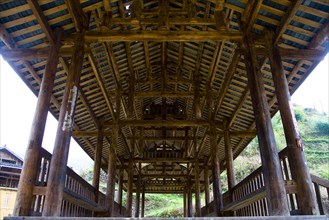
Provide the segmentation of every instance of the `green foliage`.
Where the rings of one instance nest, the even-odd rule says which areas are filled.
[[[183,213],[181,209],[175,209],[169,210],[165,209],[167,210],[162,211],[159,216],[154,216],[157,217],[163,217],[161,218],[169,217],[174,218],[179,217],[183,217]]]
[[[329,123],[327,122],[320,122],[322,121],[316,123],[316,128],[319,135],[329,135]]]
[[[305,114],[303,109],[299,108],[296,108],[295,111],[295,116],[297,121],[299,122],[304,121],[305,117],[306,114]]]
[[[89,183],[92,184],[93,176],[93,168],[89,168],[81,172],[80,173],[79,175]],[[100,177],[100,191],[104,193],[106,193],[107,174],[101,168]]]

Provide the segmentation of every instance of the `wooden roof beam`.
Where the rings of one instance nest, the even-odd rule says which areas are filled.
[[[275,35],[274,38],[275,39],[274,42],[276,44],[278,43],[282,34],[283,34],[287,27],[290,23],[292,19],[295,15],[298,10],[299,6],[302,4],[303,0],[297,0],[295,1],[291,1],[291,5],[289,6],[288,10],[281,19],[280,22],[279,26],[276,29]]]
[[[216,41],[224,41],[222,40],[231,41],[238,41],[242,39],[242,34],[239,32],[215,31],[177,31],[157,30],[149,31],[137,30],[139,31],[133,30],[126,31],[122,30],[103,30],[99,31],[85,31],[85,42],[104,42],[127,41],[129,42],[134,41],[161,41],[159,42],[168,41],[175,41],[184,42],[193,41],[197,42]],[[74,34],[64,37],[64,44],[70,44],[74,43]]]
[[[74,22],[77,32],[81,32],[85,30],[89,25],[89,19],[85,14],[83,11],[79,0],[65,0],[65,4],[67,5],[67,8],[70,13],[72,16],[73,24]]]
[[[113,105],[108,95],[105,85],[97,67],[94,59],[92,55],[90,54],[89,53],[88,58],[90,63],[92,67],[94,73],[98,82],[98,84],[101,90],[108,108],[110,113],[115,120],[116,116],[113,106]]]
[[[206,126],[210,126],[210,122],[207,120],[178,120],[174,121],[162,120],[121,120],[118,122],[120,126],[130,126],[149,127],[189,127]],[[113,125],[113,124],[112,120],[111,122],[105,122],[104,125],[105,127],[109,127]],[[217,128],[223,128],[222,124],[217,122],[216,125]]]
[[[55,44],[56,41],[55,41],[53,33],[50,26],[47,21],[46,17],[45,17],[41,8],[37,0],[28,0],[27,2],[31,9],[34,15],[35,16],[36,16],[38,22],[45,34],[48,40],[49,40],[51,44]]]
[[[291,49],[279,48],[281,56],[284,59],[306,60],[322,60],[326,55],[327,51],[316,49]],[[269,51],[266,50],[268,49],[263,48],[259,48],[255,51],[257,55],[266,56],[267,58]],[[325,39],[324,36],[322,40]],[[312,47],[311,43],[310,44]]]
[[[231,62],[226,74],[225,73],[225,78],[223,82],[222,83],[219,93],[219,95],[214,106],[215,108],[211,117],[212,121],[213,120],[215,119],[217,115],[223,100],[230,85],[236,70],[237,64],[239,63],[241,56],[241,54],[237,51],[235,51]]]
[[[329,34],[329,23],[327,20],[327,23],[322,26],[318,34],[314,36],[311,42],[309,43],[308,48],[311,49],[316,49],[322,45],[328,38]]]
[[[28,48],[17,48],[13,49],[1,49],[0,52],[6,60],[10,61],[13,60],[24,60],[43,59],[47,59],[49,51],[49,48],[40,48],[36,49]],[[71,57],[75,49],[74,45],[69,47],[61,47],[59,52],[59,56],[62,57]],[[85,48],[85,54],[89,54],[90,52],[90,48]]]

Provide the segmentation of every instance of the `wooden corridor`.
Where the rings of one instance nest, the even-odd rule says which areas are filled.
[[[256,0],[121,0],[6,0],[0,2],[0,53],[38,98],[13,216],[112,217],[118,216],[133,217],[143,217],[145,193],[168,193],[183,194],[184,217],[219,216],[280,216],[284,219],[291,215],[314,215],[323,214],[319,200],[319,185],[328,189],[328,181],[313,178],[308,171],[301,138],[290,97],[329,51],[329,2],[321,0],[300,1]],[[234,161],[254,137],[258,139],[261,156],[260,168],[239,184],[235,182]],[[67,169],[67,162],[71,136],[94,161],[93,185],[86,184],[79,176]],[[52,155],[41,148],[48,111],[58,119],[58,127]],[[286,148],[279,154],[270,118],[279,111],[281,115],[286,141]],[[99,193],[100,169],[108,173],[106,194]],[[220,176],[224,170],[228,175],[228,193],[222,193]],[[205,208],[201,207],[200,192],[205,194]],[[126,206],[122,207],[122,191],[126,192]],[[133,194],[136,195],[136,210],[133,214]],[[214,200],[210,201],[210,184]]]

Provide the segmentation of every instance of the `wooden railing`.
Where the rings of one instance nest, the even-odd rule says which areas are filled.
[[[262,167],[261,166],[238,184],[232,188],[231,193],[227,192],[223,194],[223,212],[233,212],[237,216],[265,216],[269,215],[268,205],[266,199],[264,179],[262,169]],[[281,166],[285,183],[289,208],[292,215],[298,214],[298,209],[296,197],[296,183],[292,179],[288,157],[288,148],[284,148],[279,154]],[[329,199],[329,181],[312,175],[312,180],[315,188],[320,214],[324,214],[322,200],[324,197],[320,192],[321,187],[327,190],[327,199]],[[202,216],[210,215],[214,212],[212,202],[206,207],[202,207]]]
[[[70,217],[70,216],[79,217],[88,217],[93,216],[93,213],[106,212],[106,196],[100,192],[96,192],[94,187],[92,186],[81,177],[68,167],[67,168],[66,176],[65,178],[63,198],[61,213],[61,216]],[[39,162],[40,165],[37,178],[34,189],[34,197],[33,202],[32,211],[31,215],[36,216],[41,215],[45,198],[47,182],[48,174],[49,176],[49,169],[52,155],[48,152],[46,150],[42,149]],[[115,212],[117,216],[121,215],[120,210],[124,211],[123,207],[120,209],[119,205],[115,203]],[[98,202],[95,202],[95,193],[98,193]]]
[[[329,202],[329,180],[324,179],[311,174],[311,178],[313,183],[316,195],[319,211],[321,215],[327,214],[329,214],[324,212],[324,208],[323,201],[326,200],[328,204]],[[321,188],[323,189],[323,193],[321,193]]]

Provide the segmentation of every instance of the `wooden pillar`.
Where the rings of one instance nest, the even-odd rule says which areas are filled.
[[[205,202],[206,212],[208,215],[209,211],[210,196],[209,193],[209,171],[208,162],[208,158],[205,158],[204,167],[204,180],[205,196]]]
[[[108,170],[107,189],[106,193],[108,208],[108,213],[109,217],[113,217],[114,215],[114,201],[115,193],[116,173],[116,158],[115,147],[117,146],[118,142],[119,130],[119,126],[116,124],[117,125],[112,127],[112,139],[110,148],[109,152],[108,165]]]
[[[33,190],[38,170],[40,160],[39,159],[46,122],[48,112],[57,68],[59,53],[58,54],[61,40],[62,29],[56,29],[55,34],[57,40],[55,45],[51,44],[50,48],[47,62],[44,75],[40,86],[40,90],[38,95],[38,99],[34,116],[29,138],[28,145],[26,150],[22,172],[21,174],[13,213],[14,216],[29,216],[30,214],[33,194]]]
[[[233,154],[231,145],[230,140],[230,134],[229,129],[227,125],[227,119],[224,119],[224,128],[225,126],[224,135],[225,151],[226,161],[227,175],[228,185],[228,189],[230,200],[231,202],[233,198],[232,199],[233,194],[232,189],[234,187],[235,183],[235,177],[233,159]]]
[[[124,170],[121,168],[119,172],[118,188],[117,197],[117,203],[119,204],[120,210],[120,214],[122,214],[122,201],[123,185],[123,178],[124,180],[123,176],[124,178],[123,174]]]
[[[245,35],[243,39],[245,50],[245,61],[248,79],[248,84],[251,96],[259,144],[262,163],[262,167],[264,178],[267,199],[270,215],[275,215],[288,216],[290,215],[287,202],[285,186],[285,182],[284,182],[274,135],[268,103],[264,87],[263,77],[259,69],[253,42],[249,35]]]
[[[75,106],[77,98],[80,77],[84,54],[84,39],[81,33],[76,38],[76,48],[74,54],[73,54],[68,76],[66,80],[66,84],[59,117],[55,143],[49,171],[49,176],[47,182],[47,189],[44,207],[42,215],[45,216],[60,216],[62,203],[64,186],[70,142],[74,117]]]
[[[139,179],[137,179],[136,190],[136,195],[135,210],[135,217],[138,218],[140,213],[140,192],[141,182],[141,178],[140,173],[137,178]],[[139,163],[139,169],[141,172],[141,163]]]
[[[213,190],[213,194],[214,200],[213,198],[215,216],[221,216],[221,214],[223,207],[222,191],[221,186],[220,167],[220,159],[217,144],[215,126],[212,125],[210,128],[211,130],[211,137],[212,152],[213,150],[212,157],[212,170]]]
[[[132,159],[129,160],[128,175],[127,193],[126,202],[126,217],[131,217],[132,215],[132,199],[133,181],[133,164]]]
[[[195,160],[195,217],[201,217],[201,209],[200,192],[200,176],[199,162],[197,158]]]
[[[145,184],[143,184],[142,189],[142,198],[141,213],[141,217],[143,218],[144,217],[145,209]]]
[[[193,213],[192,197],[192,191],[191,187],[192,187],[190,179],[188,181],[187,193],[188,191],[188,197],[187,201],[188,199],[187,206],[187,213],[188,217],[192,217]]]
[[[188,217],[187,214],[187,187],[184,187],[183,196],[183,215],[184,217]]]
[[[195,157],[194,162],[195,184],[195,217],[200,217],[201,215],[201,209],[200,192],[200,171],[199,167],[198,152],[197,154],[198,148],[198,142],[196,136],[194,136],[194,157]]]
[[[299,131],[295,115],[291,101],[288,83],[283,69],[281,56],[278,47],[274,45],[270,35],[270,38],[268,43],[269,49],[269,57],[278,104],[285,134],[286,142],[289,149],[289,163],[293,179],[297,182],[297,201],[300,213],[303,215],[314,215],[318,214],[316,206],[316,196],[315,196],[309,171],[307,165],[304,151],[301,137]]]
[[[200,74],[198,73],[194,73],[194,107],[195,115],[197,119],[201,119],[202,111],[200,104]]]
[[[103,145],[103,140],[104,122],[104,118],[100,118],[98,122],[99,126],[98,130],[97,143],[95,155],[94,160],[93,176],[93,180],[92,184],[94,188],[95,192],[95,200],[96,204],[98,202],[99,188],[100,177],[102,153]]]

